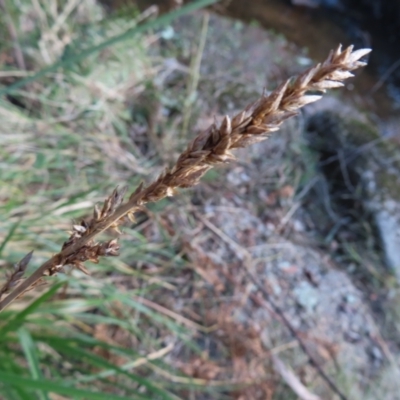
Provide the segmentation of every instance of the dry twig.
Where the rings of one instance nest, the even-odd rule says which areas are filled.
[[[292,336],[296,339],[300,347],[307,356],[309,362],[316,370],[323,380],[324,380],[334,393],[336,393],[341,400],[347,400],[347,398],[332,380],[324,371],[317,361],[313,357],[309,351],[303,340],[296,331],[288,319],[279,307],[272,301],[271,297],[265,288],[261,286],[257,279],[252,275],[250,271],[246,268],[245,270],[246,274],[252,282],[261,293],[263,297],[268,303],[276,314],[280,317],[283,323],[287,328],[290,332]]]
[[[367,65],[359,59],[369,53],[371,49],[361,49],[353,52],[352,45],[344,50],[339,46],[336,50],[331,52],[324,62],[309,69],[294,79],[288,80],[267,96],[263,95],[255,102],[231,119],[226,115],[218,128],[215,123],[195,138],[188,146],[171,169],[166,169],[157,180],[146,187],[142,184],[131,194],[127,202],[123,204],[124,190],[116,189],[104,203],[102,209],[95,207],[93,217],[89,220],[73,226],[73,231],[69,239],[64,244],[62,250],[46,262],[4,299],[0,303],[0,311],[21,294],[33,286],[42,276],[55,274],[66,265],[71,265],[87,272],[84,266],[85,261],[97,262],[100,256],[114,256],[118,254],[119,247],[115,239],[104,243],[94,243],[94,237],[109,228],[118,229],[127,216],[134,221],[134,213],[147,203],[154,202],[175,194],[176,189],[192,187],[197,184],[200,178],[211,168],[234,159],[232,150],[265,140],[272,132],[277,131],[285,120],[297,114],[300,108],[321,98],[321,95],[306,94],[311,91],[324,92],[328,89],[344,86],[342,81],[353,76],[350,71]]]
[[[285,381],[299,397],[303,400],[321,400],[321,398],[310,392],[302,383],[292,370],[287,367],[276,355],[272,355],[272,358],[275,369],[282,377]]]
[[[227,235],[216,227],[209,221],[199,216],[205,225],[223,240],[237,255],[239,259],[243,261],[244,271],[247,276],[261,294],[264,300],[268,303],[275,314],[279,316],[280,319],[297,342],[302,350],[306,355],[309,362],[334,393],[336,393],[341,400],[347,400],[347,398],[341,391],[330,377],[325,373],[323,369],[311,354],[303,340],[279,306],[274,302],[266,289],[252,273],[250,268],[251,262],[251,255],[247,249],[243,248],[239,245]],[[258,297],[251,293],[250,298],[257,306],[262,306]],[[288,378],[292,383],[293,379]]]

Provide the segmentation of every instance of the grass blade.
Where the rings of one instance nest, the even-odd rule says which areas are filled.
[[[72,346],[62,339],[50,338],[46,342],[59,352],[75,358],[79,360],[85,360],[94,366],[113,370],[118,374],[123,375],[140,384],[159,396],[163,399],[170,400],[176,399],[176,398],[164,390],[157,387],[152,384],[147,380],[141,377],[123,370],[103,358],[76,346]]]
[[[71,56],[67,59],[57,62],[47,67],[28,77],[18,81],[0,90],[0,96],[11,93],[17,89],[42,77],[49,73],[54,72],[61,68],[65,68],[84,59],[89,56],[119,42],[123,41],[136,35],[172,22],[175,19],[188,13],[205,7],[217,2],[218,0],[199,0],[188,4],[176,10],[161,16],[156,19],[130,29],[123,33],[115,36],[95,46],[91,47]]]
[[[5,398],[4,396],[5,399],[10,400],[32,400],[30,396],[28,398],[28,395],[21,392],[20,387],[18,391],[16,388],[12,388],[8,386],[3,387],[5,388],[1,388],[0,394],[4,392]],[[0,398],[4,398],[3,397],[0,397]]]
[[[19,225],[21,221],[20,220],[13,224],[7,235],[4,239],[0,245],[0,257],[4,249],[6,245],[10,240],[14,234]]]
[[[56,292],[65,282],[60,282],[56,284],[49,290],[37,299],[31,304],[27,307],[21,311],[11,319],[3,326],[0,329],[0,338],[4,337],[8,332],[12,331],[16,331],[23,323],[28,315],[34,312],[42,303],[46,301],[53,296]]]
[[[37,356],[37,349],[33,340],[29,332],[24,328],[20,328],[18,331],[18,335],[20,340],[21,346],[25,354],[32,377],[32,378],[37,380],[42,379],[42,375],[39,364]],[[49,399],[46,393],[42,391],[38,391],[39,399],[42,400],[49,400]]]
[[[112,394],[112,398],[109,393],[94,392],[82,389],[75,388],[64,384],[60,382],[55,382],[45,379],[36,380],[31,378],[23,377],[6,372],[0,370],[0,382],[8,386],[24,387],[24,388],[32,390],[40,390],[49,393],[51,392],[74,397],[74,399],[97,400],[110,400],[111,398],[114,400],[132,400],[132,397],[128,397]]]

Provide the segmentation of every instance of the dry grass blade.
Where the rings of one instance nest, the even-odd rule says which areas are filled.
[[[233,118],[226,116],[218,128],[215,123],[195,138],[181,155],[173,167],[164,171],[157,180],[146,187],[140,185],[130,196],[127,202],[123,204],[123,191],[115,190],[105,202],[102,209],[96,208],[92,219],[75,226],[69,240],[65,242],[61,251],[45,263],[3,300],[0,303],[0,310],[29,288],[45,274],[54,274],[68,264],[87,272],[83,265],[86,260],[97,262],[100,256],[113,256],[118,254],[118,245],[115,240],[98,244],[93,241],[94,237],[109,228],[117,229],[126,217],[133,219],[135,213],[146,203],[159,201],[167,196],[172,196],[177,188],[193,187],[209,169],[217,165],[235,159],[230,150],[243,147],[265,140],[272,132],[277,131],[285,120],[297,114],[298,110],[305,105],[318,100],[321,96],[306,94],[311,91],[324,92],[328,89],[343,86],[342,81],[352,76],[351,71],[367,65],[359,59],[369,53],[370,49],[362,49],[353,52],[353,46],[343,49],[339,46],[335,51],[331,51],[328,57],[324,62],[309,69],[299,76],[284,83],[269,95],[264,95]]]
[[[32,257],[33,251],[29,253],[20,261],[14,266],[14,272],[9,276],[7,280],[3,286],[0,290],[0,300],[4,294],[10,291],[11,288],[17,285],[17,283],[21,280],[24,273]]]
[[[291,369],[290,369],[276,356],[272,354],[272,359],[274,364],[275,370],[281,375],[284,380],[299,397],[300,399],[305,400],[321,400],[320,397],[310,392],[301,382]]]

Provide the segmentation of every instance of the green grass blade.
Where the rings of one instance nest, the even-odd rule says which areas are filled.
[[[199,0],[188,4],[172,12],[162,15],[156,19],[130,29],[123,33],[115,36],[97,45],[84,50],[77,54],[71,55],[68,59],[57,62],[39,71],[33,75],[19,81],[0,90],[0,96],[11,93],[17,89],[42,77],[49,73],[57,71],[58,69],[67,67],[78,62],[95,53],[99,52],[108,47],[117,43],[133,37],[134,36],[145,32],[151,29],[158,28],[166,24],[170,23],[177,18],[191,12],[202,8],[217,2],[218,0]]]
[[[24,375],[25,369],[18,365],[18,360],[16,360],[16,355],[14,350],[11,349],[16,347],[12,346],[8,340],[6,343],[0,343],[3,347],[1,349],[0,357],[2,370],[15,375],[20,376]],[[30,391],[25,390],[25,388],[18,386],[13,387],[0,384],[0,399],[15,400],[32,400],[32,396]],[[4,394],[4,397],[1,397],[1,394]],[[14,339],[13,344],[16,342]]]
[[[15,331],[22,325],[28,315],[32,313],[44,302],[51,298],[56,292],[65,282],[60,282],[55,284],[52,288],[37,299],[31,304],[27,307],[21,311],[15,316],[8,321],[5,325],[0,328],[0,338],[4,337],[8,332]]]
[[[5,388],[0,388],[0,398],[3,399],[3,398],[9,400],[32,400],[31,396],[23,394],[21,396],[21,390],[18,391],[8,386],[3,387]],[[1,394],[4,394],[4,397],[1,397]]]
[[[113,354],[121,356],[130,360],[125,364],[119,367],[123,370],[132,370],[134,364],[138,359],[142,359],[144,355],[131,348],[116,346],[96,339],[91,336],[82,333],[72,332],[73,337],[57,337],[57,332],[53,336],[40,334],[32,337],[38,342],[42,342],[55,348],[56,352],[63,344],[67,344],[76,348],[93,348],[95,347],[108,350]],[[110,376],[117,375],[119,372],[114,369],[105,369],[97,374],[92,374],[92,370],[88,375],[83,375],[75,378],[74,382],[89,382],[98,378],[106,378]],[[160,360],[152,360],[148,359],[146,364],[151,368],[151,364],[170,372],[173,373],[177,372],[172,367]],[[54,345],[56,341],[58,344]],[[96,378],[95,375],[99,375]]]
[[[167,392],[155,386],[145,379],[122,369],[109,362],[103,358],[81,348],[67,344],[67,342],[61,339],[49,338],[46,342],[59,352],[69,356],[71,356],[79,360],[84,360],[97,367],[104,368],[115,371],[118,374],[123,375],[144,386],[161,397],[160,398],[168,400],[175,400],[176,398]]]
[[[18,331],[18,335],[20,340],[21,346],[23,350],[28,363],[29,368],[33,379],[37,380],[42,379],[42,374],[40,369],[39,362],[37,356],[37,349],[33,340],[29,332],[24,328],[20,328]],[[46,393],[42,391],[38,391],[39,399],[42,400],[49,400],[49,399]]]
[[[90,347],[98,347],[112,351],[116,354],[121,355],[126,357],[129,356],[135,360],[144,357],[139,352],[129,348],[121,347],[114,345],[101,341],[83,333],[74,333],[74,335],[72,338],[66,337],[58,337],[40,334],[41,335],[35,335],[33,336],[36,341],[40,341],[45,343],[52,342],[58,341],[60,346],[65,343],[71,346],[76,346],[81,348]],[[148,360],[149,363],[154,363],[156,362]]]
[[[190,340],[188,340],[186,336],[190,330],[185,327],[181,325],[173,320],[169,317],[157,312],[152,310],[148,307],[141,303],[129,297],[129,294],[121,293],[114,293],[115,298],[123,304],[149,317],[153,320],[164,325],[165,326],[178,337],[181,339],[190,347],[195,351],[199,351],[195,344]],[[108,289],[104,288],[105,292]]]
[[[76,399],[95,400],[132,400],[132,397],[128,397],[107,393],[95,392],[72,387],[60,382],[55,382],[45,379],[36,380],[31,378],[23,377],[6,372],[0,370],[0,382],[6,385],[20,387],[34,391],[35,390],[40,390],[49,393],[57,393],[63,395],[72,396]]]
[[[21,221],[18,221],[14,224],[13,224],[7,235],[4,239],[2,243],[0,245],[0,257],[4,249],[6,245],[10,240],[14,234],[19,225]]]

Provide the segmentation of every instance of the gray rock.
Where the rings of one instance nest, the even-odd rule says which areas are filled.
[[[330,98],[314,107],[311,112],[315,125],[319,124],[317,115],[321,116],[321,128],[320,133],[313,137],[313,144],[317,146],[317,151],[342,151],[348,161],[347,169],[356,176],[362,185],[364,194],[363,201],[365,209],[372,213],[374,222],[378,232],[387,267],[391,269],[400,283],[400,160],[398,156],[400,149],[399,143],[393,138],[381,136],[379,128],[375,126],[361,114],[350,107],[339,104],[337,100]]]
[[[390,199],[383,201],[375,200],[373,197],[368,204],[370,208],[374,212],[376,225],[379,231],[385,255],[387,265],[393,270],[397,278],[398,282],[400,282],[400,202]],[[378,189],[379,191],[379,183],[377,183]]]

